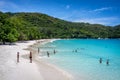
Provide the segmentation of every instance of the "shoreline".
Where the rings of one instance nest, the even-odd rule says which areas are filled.
[[[40,57],[42,56],[38,55],[43,53],[40,53],[38,54],[37,50],[33,49],[36,47],[36,48],[40,45],[44,45],[44,44],[58,40],[61,40],[59,39],[45,39],[43,40],[39,40],[34,44],[28,48],[29,50],[33,52],[33,59],[34,61],[37,65],[39,70],[43,72],[41,72],[42,74],[41,75],[43,76],[44,80],[73,80],[73,76],[67,72],[52,64],[45,61],[41,58]],[[43,65],[44,67],[45,68],[42,67]],[[50,77],[53,76],[55,77]],[[46,75],[47,73],[47,77]],[[47,72],[44,72],[45,71]],[[49,71],[51,72],[48,72]]]
[[[39,43],[40,44],[39,45],[50,42],[56,40],[54,39],[40,39],[42,40],[37,40],[21,42],[16,42],[15,45],[0,45],[0,53],[1,51],[0,58],[0,76],[1,80],[11,80],[15,79],[20,80],[72,80],[72,76],[66,72],[67,71],[62,70],[54,65],[52,65],[49,63],[44,62],[42,59],[41,60],[37,54],[37,51],[33,50],[32,46],[33,47],[35,46]],[[33,55],[33,61],[31,64],[29,61],[29,55],[30,51],[34,52]],[[20,54],[20,62],[18,63],[17,64],[16,57],[17,52],[21,53]],[[42,41],[43,42],[38,43],[40,42],[38,41]]]

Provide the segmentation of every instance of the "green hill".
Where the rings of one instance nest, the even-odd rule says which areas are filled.
[[[120,38],[120,25],[114,27],[101,25],[99,24],[80,23],[70,22],[56,18],[49,16],[45,14],[39,13],[12,13],[8,12],[6,13],[0,12],[0,41],[3,42],[13,42],[19,40],[29,40],[45,38],[99,38],[97,37],[106,38]]]

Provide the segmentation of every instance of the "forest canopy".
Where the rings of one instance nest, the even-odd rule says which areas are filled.
[[[71,22],[63,20],[49,16],[45,14],[39,13],[28,13],[20,12],[22,13],[17,13],[5,12],[7,13],[0,12],[0,42],[4,42],[2,43],[8,42],[12,42],[24,40],[28,40],[48,38],[100,38],[120,38],[120,25],[114,26],[107,26],[99,24],[81,23]]]

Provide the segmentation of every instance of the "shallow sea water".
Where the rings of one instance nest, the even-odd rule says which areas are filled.
[[[51,42],[41,46],[40,47],[41,50],[44,55],[42,55],[45,60],[65,70],[74,76],[74,80],[120,80],[120,40],[114,39],[101,40],[95,39],[73,39],[69,40],[57,40],[53,42]],[[47,57],[47,50],[50,54],[50,57]],[[107,59],[109,59],[109,65],[106,64]],[[101,58],[102,58],[102,62],[100,65],[99,60]],[[54,51],[55,49],[56,53],[54,55]]]

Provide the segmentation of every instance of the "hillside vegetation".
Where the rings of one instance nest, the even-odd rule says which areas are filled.
[[[49,16],[45,14],[39,13],[12,13],[8,12],[6,13],[0,12],[0,42],[4,42],[2,43],[8,42],[12,42],[20,40],[31,40],[35,39],[50,38],[99,38],[97,37],[104,38],[120,38],[120,25],[114,26],[115,27],[101,25],[99,24],[80,23],[70,22],[56,18]]]

